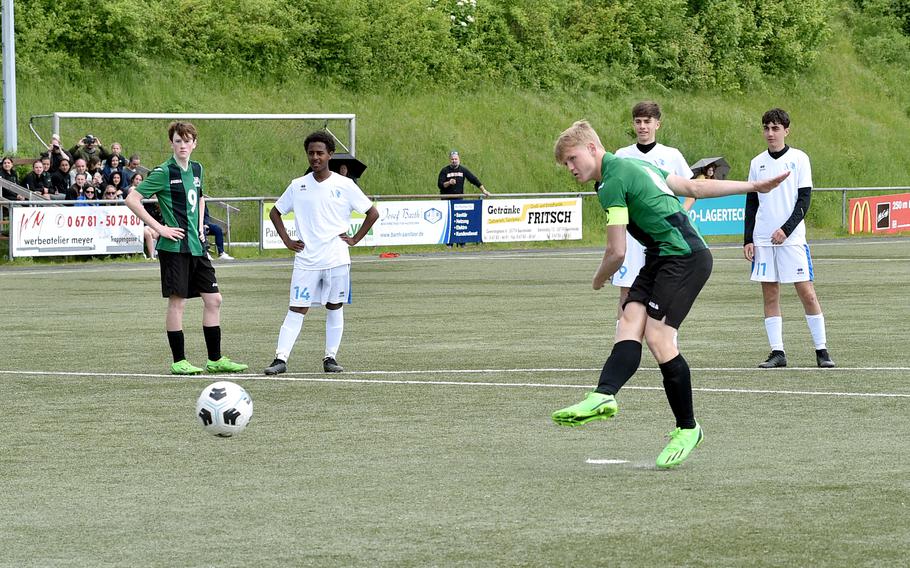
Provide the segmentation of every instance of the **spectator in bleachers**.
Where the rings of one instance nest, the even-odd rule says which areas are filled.
[[[82,173],[86,175],[86,179],[87,181],[90,177],[88,173],[86,160],[82,158],[78,158],[73,162],[72,167],[70,171],[70,184],[75,183],[75,177],[78,173]]]
[[[140,165],[140,158],[138,154],[134,154],[129,157],[129,161],[123,168],[123,176],[125,181],[128,186],[132,184],[132,180],[133,176],[137,174],[139,170],[138,169]]]
[[[93,158],[97,158],[100,164],[101,158],[107,155],[99,139],[90,134],[86,134],[69,152],[70,156],[74,159],[84,158],[87,163]]]
[[[119,190],[122,190],[125,186],[121,172],[117,171],[113,171],[110,176],[106,178],[105,182],[114,186]]]
[[[110,161],[113,156],[117,156],[122,168],[126,163],[126,159],[123,154],[122,144],[118,142],[113,142],[109,153],[102,150],[102,154],[101,157],[105,166],[109,165]]]
[[[148,260],[153,260],[157,258],[156,246],[159,235],[154,229],[146,225],[144,229],[144,239],[146,250],[145,258]],[[144,209],[159,223],[164,223],[157,202],[157,197],[152,197],[153,202],[143,204]]]
[[[132,178],[129,184],[123,191],[123,197],[125,198],[132,191],[143,181],[144,177],[142,174],[137,172]]]
[[[44,169],[44,163],[40,160],[35,160],[32,167],[32,171],[25,175],[19,184],[31,191],[44,196],[49,197],[52,184],[49,176]]]
[[[109,183],[114,172],[120,175],[120,182],[116,185],[120,188],[123,181],[123,175],[121,166],[120,157],[116,155],[112,155],[102,169],[102,174]]]
[[[65,159],[72,165],[72,159],[70,155],[65,152],[62,148],[58,134],[53,134],[51,138],[51,143],[48,147],[48,153],[51,160],[49,173],[53,174],[57,172],[60,166],[61,161]]]
[[[0,178],[8,182],[19,185],[19,181],[12,158],[8,157],[4,157],[0,166]],[[3,189],[1,197],[12,200],[24,200],[24,197],[11,190]]]
[[[101,172],[97,172],[92,175],[90,183],[98,192],[100,194],[101,189],[105,183],[104,178]]]
[[[49,177],[52,174],[51,169],[51,160],[49,155],[46,151],[40,154],[39,158],[42,162],[44,166],[44,172],[48,174]]]
[[[103,174],[103,170],[101,165],[101,161],[96,157],[87,160],[87,170],[90,175],[93,179],[96,173]]]
[[[78,173],[75,177],[75,182],[67,190],[65,196],[65,200],[75,200],[84,195],[85,190],[89,185],[85,173]]]
[[[19,177],[15,170],[15,166],[11,157],[3,157],[2,162],[0,165],[0,178],[12,183],[19,185]]]
[[[51,176],[51,182],[55,193],[65,194],[71,185],[69,173],[70,169],[70,163],[68,159],[64,158],[60,160],[57,171],[53,172]]]
[[[87,185],[84,190],[82,194],[75,199],[80,202],[75,204],[77,206],[83,206],[96,205],[97,195],[95,188],[91,185]]]
[[[101,199],[107,201],[114,201],[119,199],[118,193],[121,191],[113,185],[108,183],[104,188]]]
[[[208,205],[205,209],[204,218],[204,232],[206,236],[213,235],[215,239],[216,248],[218,253],[218,257],[223,260],[235,260],[232,256],[225,252],[224,247],[224,238],[222,228],[209,215],[209,208]],[[211,260],[211,256],[209,253],[209,257]]]

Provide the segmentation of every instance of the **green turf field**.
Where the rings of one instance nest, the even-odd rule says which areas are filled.
[[[653,358],[645,353],[641,371],[619,395],[619,416],[576,429],[558,428],[548,418],[552,411],[577,401],[594,382],[611,346],[617,290],[592,291],[589,284],[602,251],[581,250],[409,253],[392,260],[354,258],[354,304],[346,308],[345,338],[338,358],[349,372],[329,376],[320,372],[325,323],[321,310],[310,311],[287,374],[268,379],[257,374],[273,357],[276,334],[285,313],[291,259],[217,264],[223,293],[224,352],[256,373],[234,377],[254,398],[254,419],[242,436],[223,440],[203,433],[194,420],[195,398],[214,377],[170,378],[156,263],[95,263],[0,268],[0,296],[5,304],[0,370],[3,417],[0,432],[0,566],[905,566],[910,538],[910,477],[904,444],[910,431],[910,369],[907,338],[910,241],[894,239],[813,244],[818,294],[827,318],[830,350],[838,369],[817,370],[806,322],[792,287],[784,289],[784,331],[790,369],[761,371],[753,367],[767,355],[759,286],[750,282],[739,247],[715,247],[715,273],[680,332],[680,345],[693,370],[697,414],[707,439],[678,470],[658,471],[653,464],[673,423]],[[187,307],[187,350],[191,363],[205,363],[199,300]]]

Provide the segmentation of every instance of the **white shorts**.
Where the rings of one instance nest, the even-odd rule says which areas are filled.
[[[309,307],[313,304],[321,305],[343,303],[350,303],[351,288],[350,283],[350,265],[344,265],[333,268],[320,270],[309,270],[294,268],[290,286],[290,300],[289,305],[293,307]]]
[[[808,245],[786,245],[782,246],[755,246],[751,275],[751,281],[766,282],[792,283],[814,280],[814,272],[810,253]]]
[[[623,264],[617,272],[612,277],[611,281],[614,286],[630,288],[645,263],[645,247],[641,245],[638,241],[627,232],[626,235],[626,252]]]

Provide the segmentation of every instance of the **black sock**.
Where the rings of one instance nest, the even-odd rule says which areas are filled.
[[[204,337],[208,353],[208,359],[211,361],[217,361],[222,358],[221,349],[221,330],[220,326],[203,326]]]
[[[640,364],[642,347],[640,342],[632,340],[625,340],[614,344],[612,352],[604,365],[596,392],[604,394],[615,395],[633,375]]]
[[[676,419],[676,427],[684,429],[695,428],[696,424],[693,404],[690,371],[688,364],[680,353],[675,358],[659,365],[663,378],[663,382],[667,398]]]
[[[180,361],[186,359],[184,337],[183,330],[176,331],[167,331],[168,342],[172,353],[173,359],[175,363]]]

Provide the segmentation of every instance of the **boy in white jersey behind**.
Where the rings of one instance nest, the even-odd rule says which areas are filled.
[[[620,158],[635,158],[649,162],[662,169],[686,179],[692,178],[693,174],[681,152],[677,149],[657,143],[656,135],[661,123],[661,109],[658,103],[650,101],[641,101],[632,108],[632,122],[637,138],[637,143],[617,150],[615,155]],[[617,320],[621,319],[623,306],[633,283],[645,263],[645,247],[626,232],[626,255],[620,268],[611,278],[611,283],[620,288],[619,306]],[[686,197],[682,207],[688,212],[696,201],[692,197]]]
[[[748,181],[764,180],[788,171],[792,174],[774,192],[760,195],[748,194],[746,200],[744,235],[744,257],[752,263],[751,280],[761,282],[764,306],[765,327],[771,349],[769,357],[758,366],[764,368],[787,367],[787,361],[783,345],[782,320],[780,301],[780,283],[793,283],[804,308],[806,318],[815,347],[817,367],[830,368],[835,366],[827,351],[825,321],[813,284],[814,276],[810,252],[807,244],[804,218],[809,208],[812,184],[810,160],[805,153],[786,144],[785,139],[789,133],[790,119],[786,111],[776,108],[768,111],[762,116],[763,133],[769,149],[752,159]]]
[[[286,372],[288,358],[302,328],[305,315],[314,302],[326,308],[326,334],[323,366],[324,372],[340,372],[344,369],[335,360],[343,332],[343,305],[350,296],[350,247],[356,245],[368,232],[380,215],[371,201],[352,180],[329,170],[329,162],[335,151],[334,138],[324,130],[309,134],[304,143],[311,173],[292,181],[270,212],[270,219],[286,247],[296,253],[290,289],[289,310],[280,329],[275,359],[264,371],[267,376]],[[294,211],[298,240],[291,240],[284,227],[281,215]],[[348,236],[351,212],[356,210],[367,215],[356,235]]]

